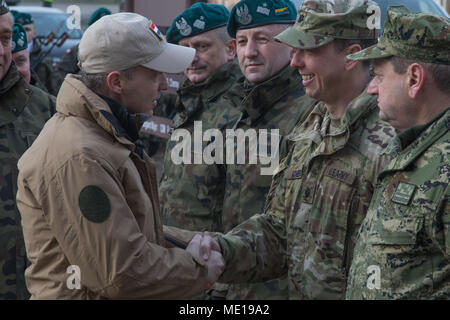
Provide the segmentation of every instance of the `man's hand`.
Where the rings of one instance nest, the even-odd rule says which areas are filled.
[[[195,254],[201,257],[205,260],[208,270],[208,274],[207,278],[209,287],[211,287],[218,279],[225,269],[225,265],[224,260],[220,251],[220,247],[217,241],[208,235],[201,236],[200,234],[197,234],[191,241],[186,249],[186,250],[192,254]]]

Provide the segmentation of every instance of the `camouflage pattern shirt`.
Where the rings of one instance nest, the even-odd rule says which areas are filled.
[[[51,110],[55,110],[55,98],[47,94],[41,90],[26,83],[17,70],[16,66],[12,64],[8,72],[0,82],[0,168],[1,172],[0,179],[0,299],[26,299],[30,297],[26,287],[24,273],[27,266],[27,262],[19,212],[16,206],[17,178],[18,173],[17,164],[18,160],[38,135],[45,123],[51,116]]]
[[[386,151],[393,156],[392,162],[379,174],[377,186],[369,210],[362,226],[355,250],[346,297],[350,299],[450,299],[450,191],[449,187],[450,175],[450,109],[448,109],[426,125],[413,127],[401,132],[392,142]]]
[[[203,162],[199,164],[194,164],[194,121],[199,121],[202,126],[201,136],[204,131],[213,128],[221,130],[231,126],[237,121],[238,113],[233,111],[231,106],[225,106],[219,103],[223,94],[227,91],[240,75],[239,66],[233,61],[227,63],[202,83],[194,84],[187,79],[183,85],[178,91],[179,96],[176,104],[177,110],[174,120],[174,131],[181,129],[187,130],[192,138],[191,159],[191,164],[182,163],[176,165],[172,160],[172,151],[179,142],[171,140],[167,142],[163,173],[159,189],[164,224],[194,231],[223,231],[220,223],[225,181],[223,164],[207,164]],[[201,149],[206,148],[206,141]]]
[[[289,138],[294,144],[285,160],[275,172],[263,215],[256,215],[237,227],[231,233],[218,237],[226,263],[226,269],[219,281],[253,281],[270,279],[288,273],[289,299],[341,299],[345,297],[346,281],[358,229],[366,213],[372,195],[377,174],[387,161],[387,157],[380,157],[381,150],[385,148],[394,134],[393,128],[379,120],[376,98],[369,96],[365,92],[350,103],[343,117],[338,120],[332,120],[322,101],[318,103],[305,121],[294,129]]]

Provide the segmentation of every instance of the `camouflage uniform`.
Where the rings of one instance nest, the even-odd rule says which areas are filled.
[[[450,299],[450,220],[450,190],[449,186],[450,172],[450,108],[427,125],[412,127],[399,134],[392,143],[388,151],[394,158],[386,168],[380,173],[376,190],[373,198],[355,250],[347,293],[347,299]],[[379,276],[380,284],[368,283]],[[372,273],[378,267],[377,274]]]
[[[290,152],[275,174],[263,214],[254,216],[220,239],[227,267],[222,279],[226,281],[258,281],[270,279],[288,273],[289,299],[344,299],[346,278],[349,269],[355,237],[369,204],[377,172],[387,160],[379,157],[379,153],[392,135],[392,128],[378,119],[375,99],[364,93],[353,99],[347,107],[344,116],[339,120],[332,120],[323,102],[316,104],[306,121],[298,124],[290,136]],[[369,30],[366,25],[368,1],[338,1],[335,6],[333,1],[307,1],[300,7],[296,24],[274,38],[300,50],[320,47],[336,39],[377,39],[376,30]],[[252,248],[247,253],[244,248]]]
[[[27,262],[22,232],[20,216],[16,206],[15,196],[17,191],[17,161],[35,139],[44,125],[51,115],[50,110],[55,110],[55,98],[28,84],[18,73],[16,66],[12,63],[11,67],[0,83],[0,103],[1,107],[0,116],[1,173],[0,177],[0,193],[1,197],[0,222],[1,229],[0,236],[0,299],[26,299],[30,297],[26,288],[24,273],[27,266]]]
[[[292,150],[276,171],[263,215],[256,215],[233,230],[231,234],[219,239],[226,262],[227,268],[220,280],[253,281],[273,278],[288,272],[290,299],[343,299],[345,291],[346,278],[349,268],[356,235],[370,201],[377,173],[387,160],[379,155],[393,134],[392,128],[378,119],[376,104],[376,99],[364,93],[351,102],[343,118],[336,121],[331,119],[322,102],[317,104],[305,122],[295,128],[289,139],[295,143]],[[246,247],[255,248],[250,252],[246,252]]]
[[[275,76],[257,85],[251,85],[243,79],[226,94],[225,98],[236,108],[241,108],[242,114],[233,129],[238,130],[256,129],[257,136],[261,129],[268,129],[270,139],[280,138],[279,149],[279,158],[287,156],[288,148],[286,137],[298,122],[302,121],[311,111],[315,101],[307,97],[301,84],[301,77],[297,71],[287,66]],[[260,171],[266,165],[256,164],[249,164],[249,144],[245,144],[246,164],[239,164],[235,161],[231,164],[226,164],[226,182],[222,216],[223,232],[227,232],[256,213],[262,212],[272,179],[272,175],[262,175]],[[231,284],[226,299],[287,299],[287,284],[286,279],[282,280],[250,285],[238,284]],[[279,129],[279,137],[270,134],[272,129]],[[267,146],[257,146],[261,149]],[[269,154],[276,151],[271,149]],[[269,141],[267,148],[271,145]]]
[[[194,164],[181,164],[177,165],[172,162],[171,153],[177,142],[168,140],[164,163],[164,171],[159,190],[164,220],[164,224],[179,227],[190,230],[203,231],[223,231],[220,221],[222,207],[225,181],[224,180],[224,169],[222,165]],[[232,110],[231,106],[218,103],[221,97],[231,86],[240,74],[239,68],[235,62],[228,62],[202,83],[194,84],[187,80],[179,90],[179,95],[176,106],[177,113],[174,119],[174,130],[187,129],[193,138],[194,121],[202,121],[202,131],[212,128],[222,129],[230,126],[236,121],[239,113]]]
[[[388,165],[379,175],[376,189],[365,220],[362,225],[354,254],[346,297],[350,299],[450,299],[450,187],[450,103],[446,104],[447,108],[427,124],[413,126],[399,133],[384,152],[394,157]],[[450,66],[450,46],[449,19],[430,14],[412,13],[403,7],[389,7],[382,35],[378,44],[348,58],[359,60],[376,59],[394,56],[416,62],[425,62]]]

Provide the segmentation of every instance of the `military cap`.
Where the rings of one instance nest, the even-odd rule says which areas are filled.
[[[449,25],[450,19],[430,13],[413,13],[403,6],[393,6],[388,8],[387,15],[383,28],[383,32],[377,45],[373,46],[354,54],[348,56],[349,59],[356,60],[364,60],[384,58],[395,56],[407,59],[416,60],[423,62],[450,65],[450,29]]]
[[[292,26],[275,37],[279,41],[295,48],[306,49],[316,48],[324,45],[336,39],[377,39],[379,29],[369,23],[372,15],[379,11],[379,7],[376,3],[369,0],[306,0],[299,8],[296,23]]]
[[[0,4],[0,15],[1,15],[5,14],[9,12],[9,8],[5,0],[2,0]]]
[[[24,26],[29,24],[33,24],[34,22],[31,15],[29,13],[19,12],[18,12],[15,17],[15,23],[18,23]]]
[[[106,15],[110,15],[111,13],[111,11],[105,8],[101,7],[102,8],[99,8],[95,11],[94,12],[90,17],[88,22],[88,26],[90,26],[91,25],[102,17]]]
[[[229,11],[225,6],[216,4],[196,3],[184,11],[174,19],[171,26],[168,30],[166,36],[167,42],[177,44],[182,38],[194,36],[206,32],[226,25],[229,17]]]
[[[295,5],[289,0],[240,0],[231,10],[227,26],[227,32],[232,38],[236,38],[236,31],[242,29],[248,29],[270,24],[285,24],[294,23],[296,18],[296,12]]]
[[[15,23],[13,27],[12,46],[12,53],[14,53],[27,49],[28,44],[27,42],[27,38],[26,31],[22,25],[17,23]]]

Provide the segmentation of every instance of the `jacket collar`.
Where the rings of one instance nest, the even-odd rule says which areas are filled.
[[[201,83],[193,83],[189,80],[186,80],[181,88],[177,91],[181,103],[177,103],[177,111],[181,119],[181,123],[177,122],[175,126],[182,124],[193,115],[202,110],[205,102],[209,102],[215,99],[229,89],[231,85],[241,73],[237,62],[234,60],[223,64],[216,72]]]
[[[122,144],[127,146],[130,150],[135,151],[136,145],[130,140],[129,136],[119,129],[105,114],[113,115],[113,112],[107,102],[98,95],[86,87],[80,80],[80,76],[72,75],[67,75],[61,87],[57,97],[57,106],[56,108],[58,112],[68,116],[74,116],[83,118],[95,122],[103,129],[116,138],[116,140]]]
[[[407,167],[437,140],[448,132],[450,128],[450,108],[448,108],[426,124],[412,127],[398,133],[388,146],[383,153],[391,155],[394,159],[389,164],[384,171],[395,170],[401,170]]]
[[[14,121],[22,113],[26,106],[28,104],[32,94],[32,87],[22,78],[17,69],[16,65],[12,62],[10,67],[4,77],[0,82],[0,126]]]
[[[321,148],[315,148],[314,156],[322,154],[323,155],[332,154],[341,149],[346,145],[352,133],[358,129],[360,120],[377,107],[376,97],[369,95],[365,89],[361,94],[350,102],[342,118],[335,122],[334,129],[330,132],[331,118],[324,102],[318,102],[306,121],[297,129],[292,132],[290,139],[294,141],[305,139],[311,140],[318,145],[322,144]]]
[[[245,115],[249,116],[251,123],[255,122],[269,110],[275,104],[283,97],[292,90],[301,86],[301,77],[297,70],[293,69],[288,65],[278,73],[269,79],[261,83],[255,84],[250,83],[244,76],[233,87],[227,95],[232,99],[240,99],[240,103],[236,106],[242,109]]]

